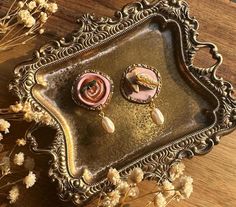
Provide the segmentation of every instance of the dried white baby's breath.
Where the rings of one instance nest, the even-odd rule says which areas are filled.
[[[182,163],[178,163],[174,165],[170,168],[170,173],[169,171],[171,179],[174,180],[180,177],[183,173],[185,169],[185,165]]]
[[[30,188],[31,187],[35,184],[36,180],[36,176],[31,170],[28,175],[23,179],[23,182],[26,186],[26,188]]]
[[[22,104],[18,103],[14,104],[16,105],[10,105],[9,108],[11,112],[17,113],[21,111],[22,111],[23,107]]]
[[[17,18],[19,23],[23,24],[25,27],[29,28],[33,26],[36,22],[36,21],[29,11],[27,10],[20,10],[18,13],[18,14]]]
[[[139,183],[143,180],[144,176],[144,174],[141,168],[134,168],[131,172],[128,178],[129,182],[132,183]]]
[[[4,132],[5,134],[8,133],[9,133],[10,123],[7,121],[3,119],[0,119],[0,132]]]
[[[29,2],[27,6],[30,11],[31,11],[37,7],[37,5],[35,1],[30,1],[32,2]]]
[[[118,184],[117,189],[120,193],[121,195],[125,195],[129,190],[130,189],[130,185],[125,181],[122,181]]]
[[[58,5],[55,3],[49,3],[47,9],[50,13],[54,13],[57,12],[58,8]]]
[[[16,202],[19,196],[19,188],[17,186],[13,186],[9,192],[8,199],[10,200],[9,203],[11,204]]]
[[[173,184],[167,180],[166,180],[161,184],[163,184],[162,189],[163,192],[162,192],[165,197],[169,197],[174,195],[175,193],[175,188]]]
[[[166,200],[166,199],[163,195],[162,193],[159,193],[155,196],[154,201],[154,206],[157,207],[165,207],[167,203]]]
[[[43,24],[44,23],[47,21],[48,17],[47,13],[43,12],[41,12],[40,15],[40,20]]]
[[[22,139],[18,139],[16,140],[16,144],[19,146],[25,146],[26,145],[26,141],[23,137]]]
[[[119,191],[117,190],[115,190],[110,193],[108,195],[111,200],[111,202],[112,206],[116,206],[119,202],[121,196],[120,195]]]
[[[117,185],[120,181],[120,177],[119,173],[116,169],[112,168],[110,168],[108,173],[107,176],[108,179],[112,184]]]
[[[23,1],[19,1],[17,5],[19,8],[23,8],[24,6],[24,2]]]
[[[193,179],[189,176],[184,176],[180,178],[176,186],[177,191],[178,189],[177,198],[178,200],[183,199],[189,198],[193,191]]]
[[[24,161],[24,153],[20,152],[17,154],[16,153],[13,160],[14,164],[19,166],[23,165]]]

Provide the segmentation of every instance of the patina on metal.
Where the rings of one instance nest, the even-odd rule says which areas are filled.
[[[15,76],[10,85],[10,89],[19,99],[20,103],[29,102],[35,112],[40,112],[50,115],[53,120],[50,126],[56,130],[56,135],[52,144],[46,149],[40,149],[33,133],[41,127],[43,123],[33,123],[27,132],[26,137],[30,141],[32,150],[38,153],[46,153],[52,155],[52,160],[50,165],[49,176],[58,183],[58,193],[60,198],[65,201],[72,200],[75,204],[83,206],[83,204],[94,197],[103,189],[112,188],[104,176],[110,166],[116,167],[120,172],[122,176],[126,176],[132,168],[139,167],[143,169],[146,179],[156,180],[169,177],[168,170],[171,166],[184,158],[190,158],[196,155],[202,155],[208,153],[214,145],[219,143],[221,136],[234,130],[236,125],[236,102],[232,96],[232,84],[216,76],[216,71],[222,62],[222,58],[214,44],[207,42],[198,42],[197,37],[198,22],[190,17],[187,3],[183,1],[169,0],[161,0],[150,3],[145,0],[141,2],[131,3],[116,13],[114,18],[105,17],[97,18],[90,14],[85,14],[78,20],[80,27],[77,32],[73,33],[70,40],[62,39],[45,45],[37,52],[34,60],[19,66],[15,69]],[[130,103],[122,97],[120,90],[114,90],[113,98],[106,110],[116,123],[116,132],[112,135],[105,135],[96,130],[96,125],[89,125],[94,118],[93,114],[86,111],[86,109],[76,110],[70,92],[74,78],[81,72],[89,68],[97,68],[110,76],[114,81],[115,88],[119,88],[122,73],[129,65],[140,62],[157,67],[162,76],[163,82],[162,91],[158,98],[156,103],[161,109],[167,121],[160,127],[156,127],[146,115],[148,111],[144,105]],[[211,56],[217,61],[212,67],[202,68],[193,65],[193,58],[200,48],[210,48]],[[87,168],[94,174],[94,181],[88,182],[82,174]],[[15,114],[13,119],[18,118]],[[210,114],[209,118],[206,114]]]

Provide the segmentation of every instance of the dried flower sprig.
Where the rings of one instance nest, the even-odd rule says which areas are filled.
[[[50,116],[41,112],[33,111],[33,110],[29,102],[24,102],[26,103],[16,103],[15,105],[11,105],[10,104],[9,109],[5,109],[9,112],[7,113],[22,113],[23,115],[23,120],[30,122],[35,121],[37,123],[44,123],[46,125],[50,125],[52,120]]]
[[[57,4],[48,0],[21,0],[23,1],[14,0],[12,4],[5,15],[0,18],[0,51],[8,49],[18,45],[25,44],[32,39],[38,35],[44,33],[44,25],[47,21],[50,16],[58,10]]]
[[[113,207],[117,206],[122,207],[127,203],[131,203],[135,200],[143,198],[143,197],[153,195],[153,198],[147,203],[145,207],[152,205],[156,207],[164,207],[174,200],[178,201],[189,198],[193,190],[193,180],[191,177],[183,175],[185,167],[183,163],[179,163],[174,165],[169,169],[169,173],[172,181],[166,180],[162,180],[162,179],[158,182],[156,186],[156,190],[143,195],[139,195],[139,188],[138,184],[143,181],[144,176],[144,172],[139,168],[134,168],[126,178],[122,178],[117,170],[112,168],[108,171],[107,178],[114,186],[114,190],[110,192],[106,193],[102,192],[97,204],[97,207]]]
[[[25,160],[25,155],[23,152],[15,153],[16,148],[25,146],[27,143],[25,139],[21,138],[22,139],[17,139],[15,144],[13,148],[9,151],[4,151],[4,145],[0,143],[0,196],[4,196],[8,199],[10,204],[15,203],[18,199],[20,195],[20,191],[19,184],[21,183],[26,187],[24,188],[29,188],[33,186],[35,184],[36,180],[36,176],[34,172],[33,172],[35,165],[34,159],[28,156]],[[1,119],[0,124],[0,131],[3,132],[9,132],[10,125],[8,121],[2,120]],[[18,179],[14,181],[11,179],[9,179],[11,174],[14,174],[14,177],[18,177]],[[27,172],[28,174],[29,175],[25,175],[22,179],[22,173],[26,174]],[[4,193],[8,190],[10,190],[8,194]],[[21,168],[20,172],[18,169],[20,169]]]

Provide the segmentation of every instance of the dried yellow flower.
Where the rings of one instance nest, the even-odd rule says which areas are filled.
[[[17,154],[16,153],[13,160],[14,164],[19,166],[23,165],[24,161],[24,153],[20,152]]]
[[[141,182],[143,180],[144,176],[144,174],[141,168],[134,168],[131,172],[128,178],[129,182],[132,183],[136,183],[136,184]]]
[[[19,196],[19,188],[17,186],[13,186],[9,192],[8,199],[10,200],[9,203],[11,204],[16,202]]]
[[[154,206],[157,207],[165,207],[167,204],[166,199],[163,195],[162,193],[159,193],[155,196],[154,201]]]
[[[3,119],[0,119],[0,132],[4,132],[5,134],[8,133],[9,133],[10,123],[7,121]]]
[[[47,21],[48,17],[47,13],[43,12],[41,12],[40,15],[40,20],[43,24],[44,23]]]
[[[19,146],[25,146],[26,145],[26,141],[23,137],[22,139],[18,139],[16,140],[16,144]]]
[[[185,169],[185,165],[182,163],[178,163],[174,165],[170,168],[170,177],[173,181],[174,180],[180,177],[183,173]]]
[[[35,184],[36,180],[36,176],[31,170],[28,175],[24,178],[23,182],[26,186],[26,188],[30,188],[31,187]]]
[[[58,8],[58,5],[55,3],[49,3],[47,9],[48,12],[53,13],[57,12]]]

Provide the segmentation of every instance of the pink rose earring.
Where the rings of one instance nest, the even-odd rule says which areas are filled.
[[[154,102],[155,99],[160,93],[162,85],[162,82],[160,74],[158,70],[152,67],[148,66],[144,64],[136,64],[129,66],[123,74],[121,81],[121,92],[125,99],[126,99],[131,102],[142,104],[149,104],[151,109],[150,114],[151,112],[151,117],[154,123],[158,125],[162,125],[164,122],[164,117],[162,113],[159,108],[157,108]]]
[[[114,87],[113,82],[109,76],[101,72],[100,72],[93,70],[87,70],[80,74],[79,74],[74,83],[72,89],[72,97],[75,103],[82,107],[86,109],[95,111],[99,111],[99,115],[102,119],[102,125],[105,131],[109,133],[114,133],[115,129],[115,128],[114,124],[110,118],[108,118],[102,110],[105,108],[111,99],[113,93],[113,89]]]

